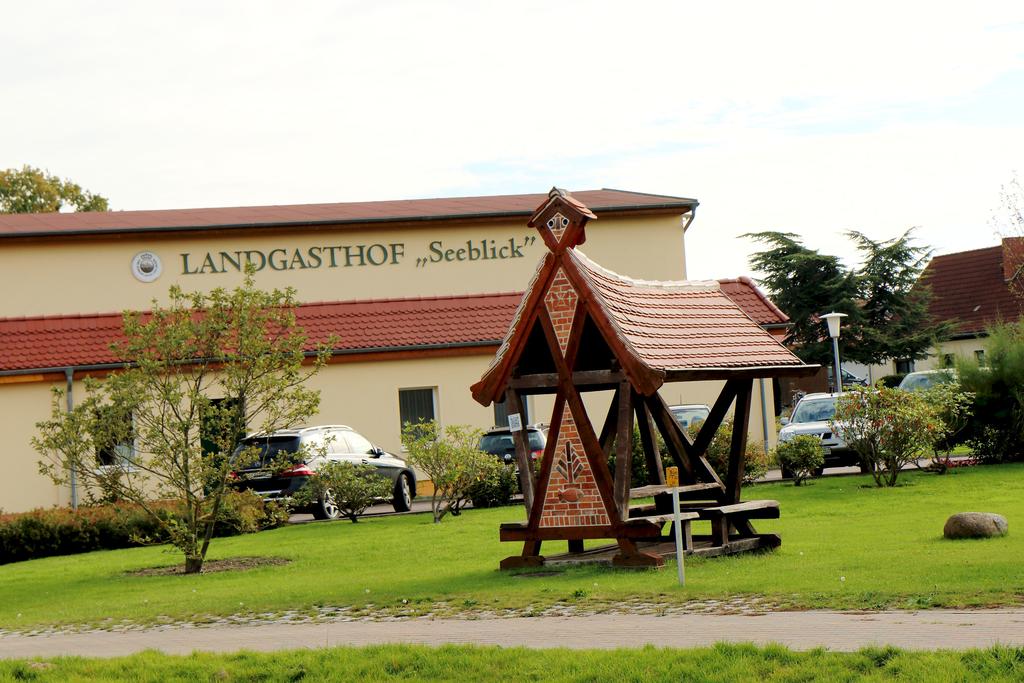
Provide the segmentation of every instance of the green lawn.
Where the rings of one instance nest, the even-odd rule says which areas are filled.
[[[1024,465],[957,468],[948,474],[910,473],[901,480],[906,484],[890,490],[868,487],[868,477],[833,477],[798,488],[778,483],[746,489],[745,498],[775,498],[781,502],[782,519],[759,522],[759,530],[780,532],[784,545],[773,553],[687,561],[687,587],[678,587],[672,565],[660,571],[627,571],[595,566],[565,570],[554,576],[525,578],[496,570],[500,558],[519,552],[521,545],[498,543],[498,523],[524,518],[522,507],[472,511],[434,526],[428,514],[372,519],[355,524],[347,522],[307,524],[213,542],[211,558],[268,555],[290,558],[290,564],[241,572],[188,576],[130,576],[128,570],[180,562],[180,556],[163,548],[142,548],[45,559],[0,566],[0,628],[26,630],[39,625],[73,623],[149,622],[237,614],[260,614],[338,605],[360,611],[433,611],[437,613],[514,610],[536,611],[559,603],[597,610],[622,601],[673,605],[689,600],[741,595],[765,596],[780,606],[852,609],[1021,604],[1024,593],[1024,536],[1016,528],[1024,518]],[[953,542],[942,540],[941,529],[948,514],[967,510],[996,511],[1009,518],[1011,534],[1001,539]],[[552,544],[545,550],[560,552],[565,544]]]
[[[646,683],[656,681],[957,681],[1020,681],[1024,676],[1024,648],[1002,648],[961,652],[909,652],[886,648],[872,648],[853,653],[838,653],[819,650],[798,653],[779,646],[720,645],[710,648],[680,650],[652,648],[601,651],[535,650],[525,648],[389,646],[294,651],[265,654],[243,653],[227,655],[198,654],[182,657],[150,652],[124,658],[101,659],[59,658],[42,661],[0,661],[0,681],[95,681],[99,680],[166,681],[256,680],[268,681],[610,681]]]

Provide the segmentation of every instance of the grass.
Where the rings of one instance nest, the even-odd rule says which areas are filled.
[[[745,498],[773,498],[781,501],[782,519],[758,522],[759,530],[781,533],[784,545],[773,553],[687,561],[687,587],[678,587],[672,566],[660,571],[629,571],[593,566],[568,569],[551,576],[527,578],[496,570],[500,559],[519,552],[521,545],[498,543],[498,523],[525,517],[521,507],[471,511],[435,526],[428,514],[293,526],[260,534],[215,540],[210,558],[262,555],[290,558],[289,565],[194,576],[132,576],[129,570],[181,562],[179,554],[157,547],[102,552],[0,565],[0,629],[28,630],[45,625],[143,623],[179,620],[200,621],[217,616],[277,614],[287,610],[312,611],[322,607],[344,607],[352,613],[489,613],[513,610],[532,615],[554,605],[597,611],[622,603],[668,606],[696,599],[721,599],[731,596],[763,596],[781,607],[856,609],[952,607],[1021,604],[1024,593],[1024,535],[1012,531],[1024,516],[1024,464],[953,469],[947,474],[909,473],[900,478],[904,485],[891,489],[874,489],[866,476],[825,478],[798,488],[787,484],[760,485],[745,490]],[[995,511],[1010,519],[1011,534],[997,539],[952,542],[942,539],[941,530],[947,515],[966,510]],[[547,552],[561,552],[565,544],[551,544]]]
[[[901,651],[891,648],[871,648],[852,653],[837,653],[819,649],[798,653],[779,646],[720,645],[709,648],[692,649],[560,650],[459,646],[430,647],[389,645],[385,646],[221,655],[199,653],[184,657],[148,652],[129,657],[106,659],[60,658],[45,660],[0,661],[0,681],[95,681],[99,680],[172,681],[249,680],[272,681],[368,680],[377,681],[461,681],[506,680],[657,682],[661,681],[1018,681],[1024,678],[1024,649],[998,647],[986,650],[922,652]]]

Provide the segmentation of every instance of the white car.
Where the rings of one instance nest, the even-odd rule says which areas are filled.
[[[921,391],[929,389],[936,385],[954,383],[958,381],[957,372],[952,369],[938,369],[934,370],[912,372],[906,375],[901,381],[897,388],[906,391]]]
[[[786,442],[799,435],[812,435],[818,437],[821,441],[824,453],[824,467],[838,467],[856,465],[861,465],[859,457],[833,430],[830,422],[835,414],[837,393],[812,393],[804,396],[795,406],[791,418],[782,420],[783,426],[779,433],[779,442]],[[786,477],[788,473],[784,470],[782,475]]]

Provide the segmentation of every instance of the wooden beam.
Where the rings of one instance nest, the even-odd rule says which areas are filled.
[[[748,425],[750,413],[753,379],[741,380],[737,390],[728,471],[726,482],[726,501],[733,503],[739,503],[741,495],[741,489],[745,466],[745,455],[748,437]]]
[[[614,476],[614,484],[613,499],[619,515],[620,520],[628,519],[629,493],[631,487],[633,414],[632,405],[634,394],[629,383],[623,380],[618,390],[617,423],[615,443],[616,453],[616,470]]]
[[[682,459],[690,483],[711,482],[722,486],[722,481],[703,455],[707,447],[702,451],[690,444],[687,437],[660,394],[655,394],[646,399],[656,423],[667,444],[672,443],[681,453],[685,455]],[[714,409],[709,417],[709,421],[714,414]],[[704,431],[703,426],[700,433]]]
[[[519,479],[523,497],[523,501],[528,517],[532,511],[535,491],[536,481],[527,430],[523,429],[512,433],[515,447],[516,460],[519,471]],[[517,390],[509,389],[506,393],[506,409],[509,414],[524,415],[523,402]]]
[[[608,387],[616,386],[625,379],[625,374],[618,370],[591,370],[573,372],[571,381],[577,388],[591,387],[595,390]],[[537,373],[517,377],[509,380],[508,387],[519,389],[524,393],[540,393],[557,390],[560,378],[558,373]]]
[[[736,396],[737,380],[728,380],[711,410],[708,417],[701,427],[694,441],[694,449],[698,455],[704,455],[714,436],[724,419]]]
[[[746,368],[706,368],[666,370],[665,375],[665,382],[703,381],[714,380],[773,378],[782,377],[807,377],[816,374],[821,367],[817,365],[791,365],[787,366],[770,366]]]
[[[661,485],[665,483],[665,476],[660,452],[654,431],[653,418],[642,396],[633,396],[634,406],[649,478],[649,483]]]

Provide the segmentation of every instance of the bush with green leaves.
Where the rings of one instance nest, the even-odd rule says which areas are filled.
[[[481,451],[478,447],[483,431],[466,425],[449,425],[442,428],[434,421],[405,424],[402,435],[402,442],[408,454],[408,462],[427,475],[434,487],[431,502],[434,523],[440,522],[447,513],[458,515],[469,495],[472,485],[483,477],[495,460],[493,455]]]
[[[956,366],[962,387],[973,394],[973,417],[970,423],[966,439],[975,456],[988,463],[1008,462],[1024,460],[1024,320],[1019,322],[996,325],[989,329],[985,347],[985,366],[980,365],[975,359],[959,358]]]
[[[821,441],[818,437],[811,435],[798,435],[788,441],[780,442],[775,449],[774,454],[782,469],[791,474],[795,486],[799,486],[824,464],[824,456]]]
[[[909,392],[883,387],[874,388],[854,387],[837,398],[835,415],[831,423],[832,428],[860,457],[862,462],[871,466],[871,472],[877,487],[894,486],[903,467],[932,453],[935,445],[946,433],[940,408],[921,392]]]
[[[491,464],[483,467],[480,478],[471,485],[468,491],[468,496],[474,508],[484,508],[504,506],[510,504],[513,494],[517,491],[518,483],[515,467],[501,462],[494,458]]]
[[[733,418],[726,418],[721,424],[708,447],[705,457],[718,475],[724,480],[728,472],[729,463],[733,433]],[[744,455],[744,474],[742,483],[747,486],[765,475],[769,469],[770,459],[764,450],[763,443],[748,439]],[[703,423],[689,427],[690,437],[695,439]]]
[[[0,564],[44,557],[164,543],[170,541],[166,528],[182,518],[188,512],[173,501],[153,501],[148,504],[148,510],[134,503],[120,502],[115,504],[82,506],[75,510],[68,508],[39,509],[17,514],[0,514]],[[289,515],[284,507],[274,502],[265,502],[252,492],[228,492],[218,513],[214,534],[219,537],[249,533],[284,525]]]
[[[295,506],[307,506],[322,501],[335,505],[342,516],[355,523],[365,510],[379,500],[390,497],[392,487],[391,482],[380,475],[375,466],[333,461],[318,466],[316,474],[308,478],[307,482],[292,499]]]

